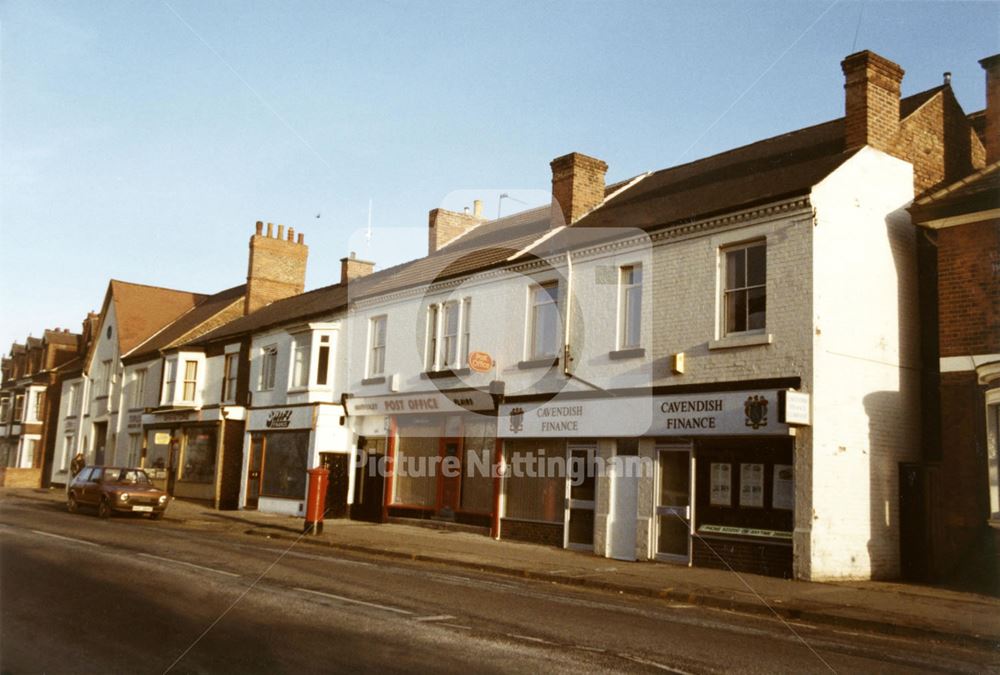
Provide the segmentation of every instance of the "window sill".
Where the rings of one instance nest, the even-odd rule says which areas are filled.
[[[556,357],[548,357],[546,358],[527,360],[518,362],[517,367],[519,370],[523,370],[541,368],[553,368],[559,365],[559,359]]]
[[[420,379],[438,379],[463,376],[467,375],[471,372],[469,368],[463,368],[461,369],[448,369],[437,371],[425,371],[420,374]]]
[[[631,348],[619,350],[609,352],[609,358],[612,360],[622,360],[645,357],[646,352],[644,348]]]
[[[386,382],[385,376],[377,376],[363,379],[361,382],[362,385],[367,385],[382,384]]]
[[[709,342],[709,349],[712,350],[755,346],[773,344],[773,334],[769,333],[754,333],[752,334],[739,334],[726,336]]]

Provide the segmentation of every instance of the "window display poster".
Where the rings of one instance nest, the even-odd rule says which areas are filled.
[[[711,463],[710,470],[710,504],[714,506],[731,506],[731,464],[727,463]]]
[[[794,505],[794,481],[793,466],[777,464],[773,468],[773,484],[772,507],[776,509],[783,509],[792,510]]]
[[[759,463],[741,463],[740,468],[740,507],[763,507],[764,465]]]

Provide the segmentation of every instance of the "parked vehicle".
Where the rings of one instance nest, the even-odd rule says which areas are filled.
[[[154,486],[145,471],[139,468],[92,466],[87,466],[71,481],[68,492],[67,507],[71,513],[76,513],[81,506],[96,507],[98,515],[103,518],[110,517],[114,512],[147,514],[154,520],[162,518],[170,499],[166,492]]]

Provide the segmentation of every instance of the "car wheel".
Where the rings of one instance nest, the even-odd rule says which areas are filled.
[[[70,494],[68,498],[67,504],[67,508],[68,512],[72,513],[76,513],[79,507],[78,503],[74,495]]]
[[[164,515],[163,511],[158,513],[154,513],[150,514],[150,519],[153,520],[161,520]]]
[[[102,499],[99,504],[98,509],[98,516],[101,518],[109,518],[112,513],[112,509],[110,503],[107,499]]]

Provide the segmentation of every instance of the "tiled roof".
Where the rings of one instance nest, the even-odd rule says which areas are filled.
[[[914,221],[922,222],[983,211],[1000,209],[1000,160],[966,177],[916,201],[909,209]]]
[[[852,155],[844,151],[843,118],[764,140],[690,163],[657,171],[623,190],[571,227],[627,227],[651,230],[809,192],[818,183]],[[504,264],[515,253],[535,242],[550,229],[550,207],[546,205],[497,220],[484,222],[435,253],[352,281],[350,300],[391,292]],[[275,302],[207,334],[195,342],[204,343],[337,311],[348,305],[348,289],[338,284]],[[945,88],[937,87],[900,100],[900,117],[906,118]],[[631,179],[610,184],[605,191],[606,196],[627,185]],[[543,247],[548,253],[559,240],[557,236]]]
[[[121,354],[126,354],[152,335],[205,299],[205,295],[195,293],[112,280],[109,291],[115,307],[119,348]]]
[[[141,357],[157,356],[161,350],[195,339],[206,332],[203,325],[237,303],[242,307],[246,286],[243,284],[209,296],[133,349],[128,355],[128,361],[137,360]]]
[[[65,331],[46,329],[43,340],[49,343],[77,345],[80,338],[80,334],[73,333]]]

